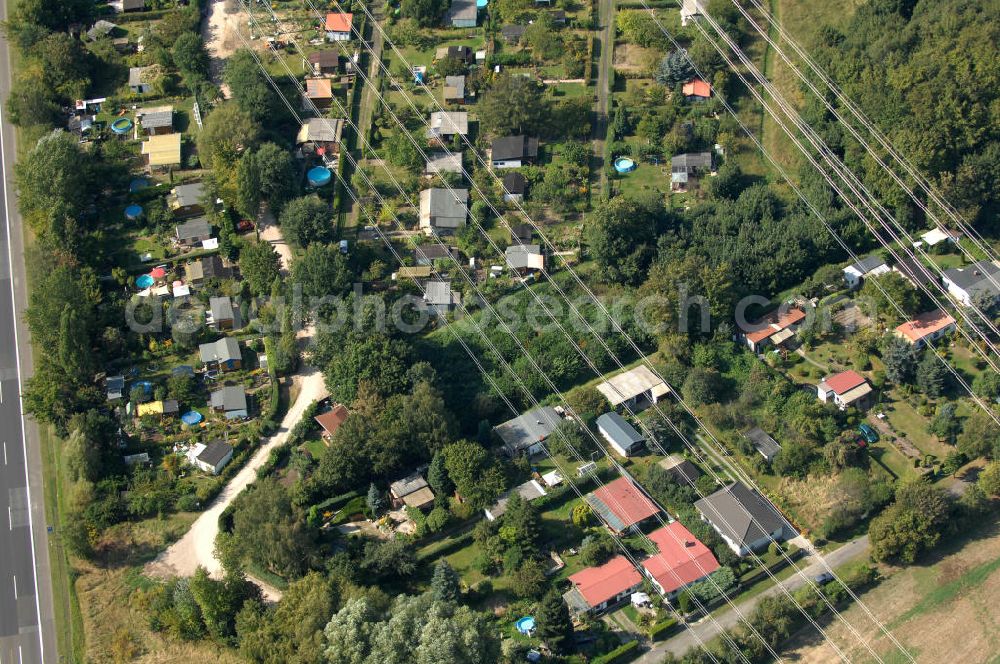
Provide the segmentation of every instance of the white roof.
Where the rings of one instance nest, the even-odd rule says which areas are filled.
[[[202,241],[202,247],[207,250],[218,249],[219,245],[219,241],[218,238],[210,238]]]
[[[561,483],[563,479],[558,470],[554,470],[542,475],[542,479],[546,486],[552,487],[557,485]]]
[[[925,233],[920,236],[924,243],[925,243],[929,246],[934,246],[945,240],[954,240],[954,235],[948,232],[943,231],[939,228],[935,228]]]
[[[181,284],[183,285],[173,287],[173,297],[177,298],[191,295],[190,286],[186,284]]]
[[[617,406],[648,391],[656,398],[666,395],[670,391],[666,384],[661,380],[645,365],[640,365],[597,385],[597,389],[609,402],[613,407]]]

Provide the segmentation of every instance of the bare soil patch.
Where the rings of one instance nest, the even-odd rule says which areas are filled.
[[[617,43],[614,48],[613,65],[616,70],[652,74],[658,60],[661,56],[657,50],[628,43]]]

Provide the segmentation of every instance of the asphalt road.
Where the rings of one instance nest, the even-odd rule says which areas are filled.
[[[28,664],[57,661],[43,494],[38,432],[33,422],[22,417],[20,387],[32,369],[29,339],[21,315],[26,304],[22,228],[12,188],[13,168],[16,151],[14,131],[0,112],[0,152],[3,177],[0,181],[0,275],[0,664]],[[0,39],[0,98],[5,102],[11,81],[9,51],[6,40]],[[0,0],[2,15],[6,17],[6,0]]]

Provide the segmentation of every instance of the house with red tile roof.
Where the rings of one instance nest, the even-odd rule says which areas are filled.
[[[712,92],[712,86],[708,83],[699,78],[694,78],[683,85],[682,89],[682,93],[686,100],[691,101],[701,101],[710,99]]]
[[[328,42],[345,41],[349,41],[353,35],[351,35],[353,20],[353,14],[349,13],[330,12],[326,16],[324,28],[326,33],[326,38]]]
[[[806,318],[806,313],[800,308],[796,307],[783,311],[781,307],[776,311],[769,314],[756,324],[752,325],[755,329],[740,334],[743,340],[752,352],[760,354],[767,345],[780,346],[792,338],[795,332]]]
[[[650,540],[657,546],[658,553],[647,558],[642,564],[646,574],[660,593],[672,598],[689,586],[699,581],[718,569],[720,565],[710,549],[700,541],[679,521],[674,521],[666,526],[655,531],[649,535]]]
[[[918,315],[915,319],[906,322],[895,328],[895,335],[903,339],[918,348],[931,343],[956,330],[956,322],[954,318],[940,309],[938,309]]]
[[[329,441],[347,418],[349,414],[348,408],[340,404],[336,404],[331,410],[314,417],[315,421],[320,425],[323,430],[323,438],[325,443],[329,446]]]
[[[818,397],[823,402],[835,403],[842,410],[852,406],[862,410],[868,408],[871,404],[872,387],[865,378],[856,372],[849,370],[824,379],[817,387]]]
[[[574,586],[562,596],[574,615],[600,612],[623,601],[642,586],[643,578],[628,559],[620,555],[599,566],[587,568],[570,576],[569,580]]]
[[[620,477],[586,496],[586,501],[613,533],[618,534],[630,529],[634,529],[643,522],[659,513],[659,509],[645,493],[627,477]]]

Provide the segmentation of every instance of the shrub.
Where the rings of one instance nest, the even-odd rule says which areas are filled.
[[[671,617],[653,626],[649,632],[649,636],[652,641],[656,641],[664,639],[672,633],[674,627],[678,624],[675,618]]]
[[[633,652],[639,648],[639,641],[630,641],[607,653],[591,660],[592,664],[610,664],[628,661],[634,657],[637,653]]]

